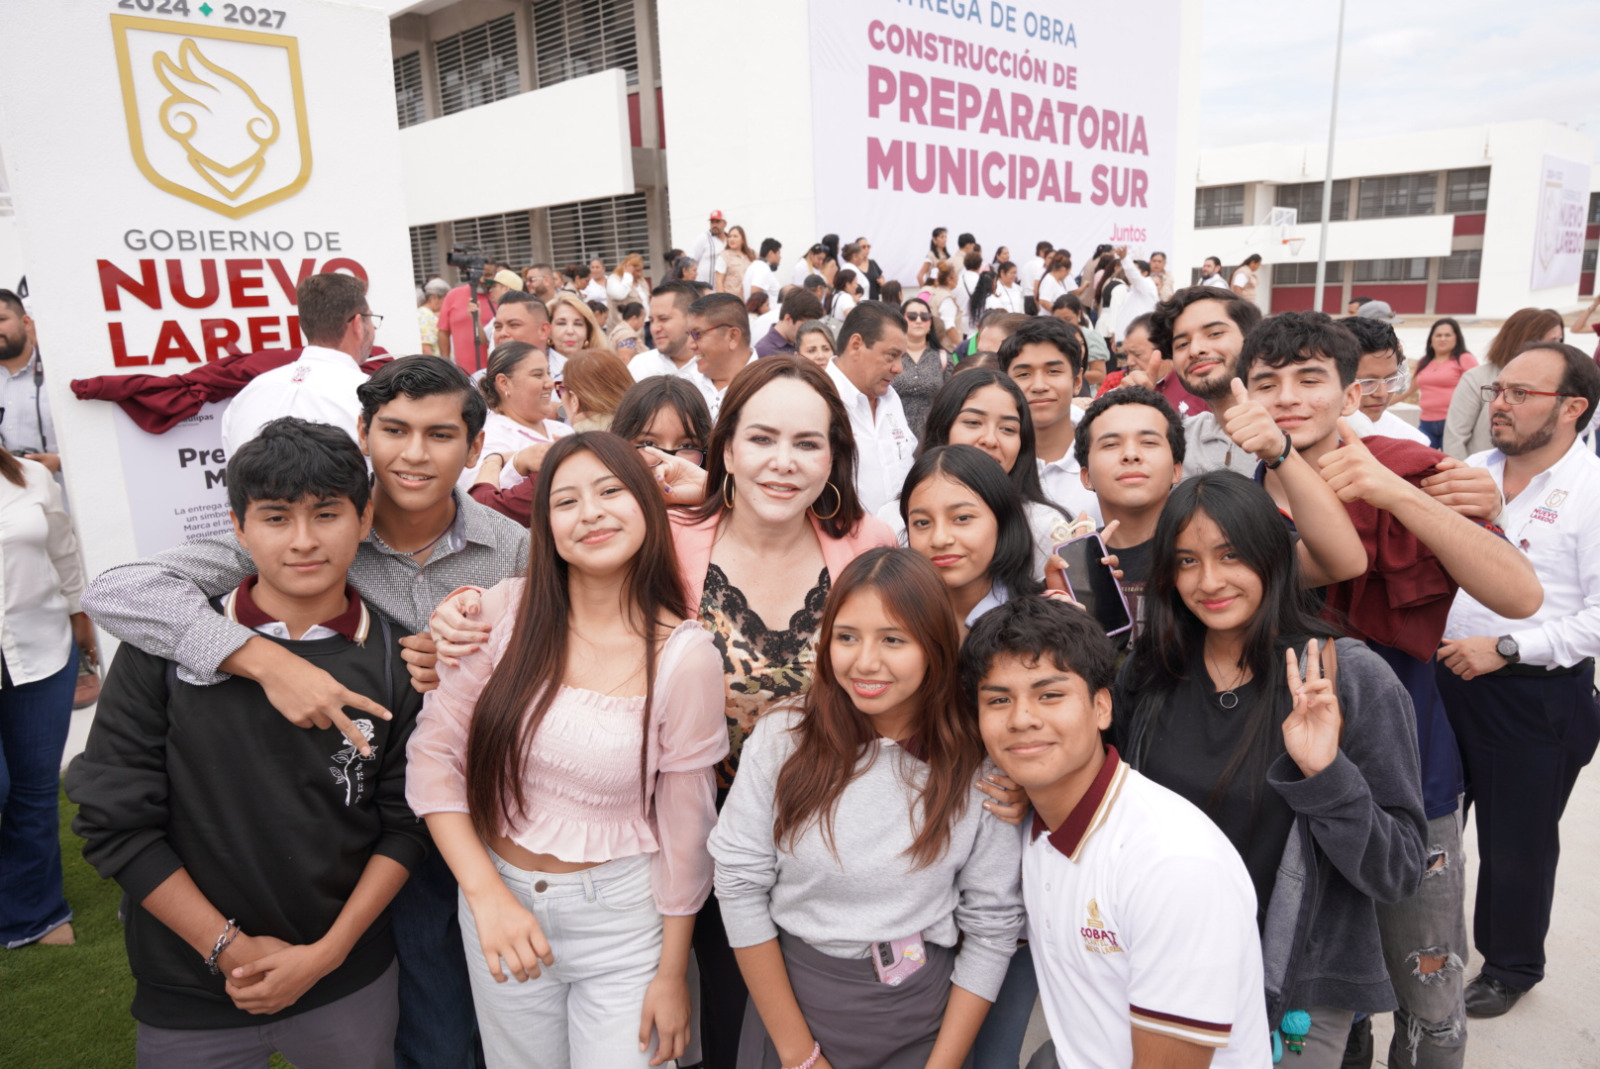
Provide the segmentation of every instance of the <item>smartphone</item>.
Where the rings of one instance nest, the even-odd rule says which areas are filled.
[[[1085,610],[1101,624],[1108,636],[1114,636],[1131,630],[1133,622],[1130,607],[1112,568],[1101,561],[1109,553],[1098,533],[1091,534],[1057,545],[1054,551],[1066,564],[1065,576],[1070,596],[1084,606]]]
[[[921,933],[917,935],[872,944],[871,955],[879,981],[896,987],[926,963],[926,954]]]

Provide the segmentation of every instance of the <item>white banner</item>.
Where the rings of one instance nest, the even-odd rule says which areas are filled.
[[[296,284],[312,272],[346,271],[368,279],[371,310],[385,317],[377,342],[395,353],[419,349],[400,177],[388,20],[380,9],[308,0],[268,0],[270,7],[189,0],[106,0],[102,3],[9,4],[5,19],[6,62],[0,65],[0,130],[24,247],[30,298],[70,495],[91,571],[226,527],[216,405],[164,435],[147,435],[106,402],[77,401],[68,381],[104,374],[178,374],[229,354],[302,345],[295,305]]]
[[[1178,0],[1155,0],[1137,7],[1069,4],[1061,0],[1038,0],[1026,5],[980,0],[811,0],[811,23],[817,226],[847,242],[868,235],[885,274],[912,283],[936,227],[947,227],[952,255],[960,232],[972,231],[989,260],[1004,245],[1014,262],[1027,263],[1039,239],[1071,251],[1076,274],[1098,244],[1129,245],[1137,256],[1170,249],[1174,229],[1180,18]]]
[[[1589,164],[1544,155],[1540,175],[1539,205],[1531,270],[1531,289],[1536,290],[1576,284],[1580,279],[1589,193]]]

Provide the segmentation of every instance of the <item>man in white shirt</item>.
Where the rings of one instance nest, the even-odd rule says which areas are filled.
[[[308,275],[296,290],[300,329],[307,343],[297,360],[257,376],[234,397],[222,415],[220,428],[223,448],[228,454],[256,436],[265,424],[287,415],[339,427],[359,442],[358,425],[361,407],[355,391],[368,377],[359,365],[369,357],[381,317],[370,313],[366,281],[340,272]]]
[[[1045,598],[1014,598],[977,619],[961,651],[961,682],[979,712],[979,727],[989,756],[1026,791],[1034,812],[1024,849],[1023,880],[1032,958],[1054,1050],[1036,1055],[1029,1066],[1116,1069],[1147,1065],[1261,1069],[1271,1062],[1254,888],[1238,852],[1210,818],[1182,797],[1135,772],[1101,738],[1111,724],[1116,654],[1096,621],[1068,605]]]
[[[686,316],[689,308],[698,297],[699,292],[694,283],[683,281],[668,281],[656,287],[650,296],[650,333],[656,347],[639,353],[629,361],[628,369],[636,382],[656,375],[681,374],[694,367],[695,353],[688,348]]]
[[[697,237],[688,255],[697,262],[697,279],[719,289],[720,280],[716,277],[722,262],[721,255],[726,247],[725,229],[726,225],[724,214],[718,209],[709,214],[708,229]]]
[[[838,354],[827,370],[849,415],[857,449],[856,491],[864,509],[872,515],[898,495],[914,461],[917,439],[909,427],[898,392],[892,389],[893,379],[901,372],[907,344],[906,321],[897,309],[883,302],[860,301],[841,326]]]
[[[1020,268],[1017,281],[1025,297],[1037,300],[1037,292],[1040,282],[1046,273],[1046,263],[1053,250],[1053,244],[1049,241],[1039,241],[1036,245],[1036,256]]]
[[[758,290],[764,290],[768,293],[770,303],[775,307],[779,304],[781,287],[778,280],[778,266],[781,260],[782,244],[773,238],[763,238],[758,259],[751,263],[746,270],[743,281],[743,296],[746,301]]]
[[[1124,340],[1127,327],[1133,320],[1152,311],[1160,298],[1155,283],[1150,279],[1151,265],[1144,261],[1129,259],[1127,246],[1115,249],[1123,268],[1125,284],[1128,291],[1120,303],[1114,330],[1114,342],[1120,347]]]
[[[1072,402],[1082,384],[1084,353],[1076,335],[1064,322],[1053,317],[1027,317],[999,347],[1001,365],[1021,389],[1028,402],[1036,437],[1036,452],[1041,485],[1046,497],[1067,511],[1073,519],[1085,514],[1099,526],[1101,517],[1097,496],[1083,485],[1075,449],[1075,424],[1080,414]]]
[[[757,359],[752,349],[749,315],[742,302],[733,294],[713,293],[698,297],[688,308],[685,318],[687,346],[696,359],[680,373],[695,384],[705,397],[712,421],[716,420],[721,401],[730,382],[743,367]]]
[[[1166,253],[1157,251],[1150,254],[1149,261],[1151,270],[1150,277],[1158,292],[1158,299],[1163,300],[1170,299],[1173,294],[1175,287],[1172,277],[1166,270],[1167,260]]]
[[[1223,276],[1223,267],[1219,258],[1213,256],[1205,258],[1201,270],[1202,275],[1200,285],[1227,290],[1229,289],[1227,281]]]
[[[1473,941],[1484,960],[1481,973],[1467,985],[1465,1003],[1469,1017],[1503,1015],[1544,976],[1545,951],[1559,850],[1558,825],[1573,784],[1600,742],[1600,708],[1594,697],[1595,657],[1600,654],[1600,460],[1580,438],[1600,401],[1600,370],[1588,355],[1569,345],[1547,341],[1516,355],[1498,374],[1489,406],[1492,450],[1469,457],[1468,464],[1489,469],[1507,499],[1500,523],[1508,539],[1527,554],[1545,591],[1542,607],[1530,618],[1515,621],[1492,612],[1462,590],[1453,604],[1439,653],[1438,683],[1465,765],[1468,798],[1476,814],[1480,861]]]

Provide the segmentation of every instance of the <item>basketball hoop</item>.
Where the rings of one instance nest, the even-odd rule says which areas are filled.
[[[1284,238],[1282,244],[1288,247],[1289,254],[1297,258],[1306,240],[1300,237]]]

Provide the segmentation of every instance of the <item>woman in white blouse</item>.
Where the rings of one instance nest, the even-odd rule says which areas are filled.
[[[606,278],[606,298],[608,305],[613,312],[618,312],[623,304],[634,301],[648,309],[650,294],[650,289],[644,275],[644,260],[640,253],[629,253]]]
[[[80,647],[93,652],[93,627],[78,605],[85,582],[73,525],[64,509],[61,491],[44,465],[0,451],[0,563],[4,584],[4,615],[0,624],[0,804],[0,947],[15,948],[32,943],[69,944],[75,941],[71,909],[64,898],[59,833],[59,771],[70,724]]]
[[[1038,314],[1045,316],[1051,315],[1054,301],[1069,291],[1066,282],[1071,266],[1071,257],[1067,254],[1059,251],[1052,254],[1048,263],[1046,275],[1040,280],[1037,295]]]
[[[479,386],[490,408],[484,427],[484,440],[477,466],[465,470],[457,483],[463,490],[492,477],[500,489],[509,489],[538,470],[538,461],[556,439],[572,434],[572,427],[546,416],[551,410],[552,381],[546,353],[530,345],[515,341],[502,343],[494,348]]]

